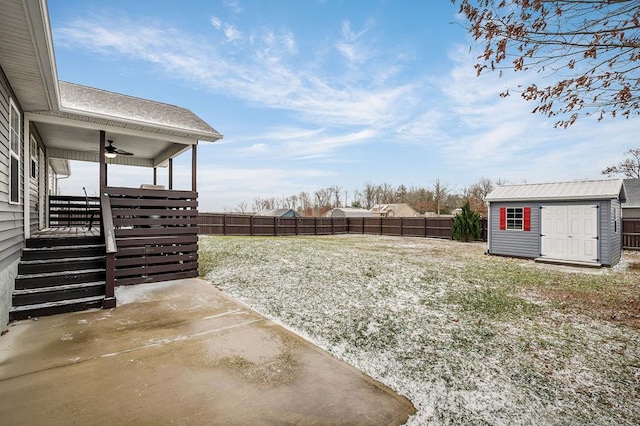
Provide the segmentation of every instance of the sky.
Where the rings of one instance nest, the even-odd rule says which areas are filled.
[[[458,193],[483,177],[515,184],[605,178],[599,171],[622,160],[626,150],[637,147],[638,118],[582,119],[568,129],[554,129],[554,120],[530,112],[535,106],[516,95],[501,99],[498,93],[540,77],[522,72],[476,76],[474,45],[457,14],[457,7],[446,0],[221,0],[156,0],[152,1],[48,0],[59,79],[188,108],[225,136],[216,143],[201,142],[198,151],[199,210],[203,212],[235,211],[244,201],[250,208],[256,198],[279,198],[332,186],[341,187],[348,204],[366,183],[432,187],[436,179]],[[98,193],[97,165],[72,161],[72,177],[59,183],[64,194]],[[135,186],[152,181],[152,171],[130,167],[109,176],[109,185]],[[176,189],[190,189],[190,155],[175,159]],[[167,179],[164,170],[158,180]]]

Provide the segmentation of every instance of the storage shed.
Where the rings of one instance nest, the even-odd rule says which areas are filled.
[[[619,179],[500,186],[487,195],[485,200],[488,205],[488,253],[492,254],[536,259],[542,261],[611,266],[617,264],[621,256],[622,242],[621,202],[626,199],[623,181]]]

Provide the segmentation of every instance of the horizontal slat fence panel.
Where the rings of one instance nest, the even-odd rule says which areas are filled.
[[[106,191],[109,196],[118,251],[115,256],[115,285],[129,285],[193,277],[197,276],[198,247],[197,243],[198,227],[197,193],[189,191],[174,191],[107,187]]]
[[[89,227],[97,226],[100,222],[100,200],[96,197],[70,196],[51,195],[49,198],[49,227]]]
[[[409,218],[382,218],[374,217],[334,218],[318,217],[280,218],[259,216],[205,213],[201,213],[196,217],[199,235],[275,236],[298,235],[333,235],[350,233],[361,234],[453,239],[452,228],[453,219],[449,217]],[[640,219],[623,218],[623,249],[640,249]],[[482,227],[481,240],[486,242],[487,236],[487,218],[482,218],[481,223]]]
[[[328,217],[314,217],[284,218],[244,215],[204,213],[200,213],[197,220],[200,235],[271,236],[304,235],[331,235],[352,233],[363,234],[398,236],[430,237],[452,239],[451,227],[452,221],[451,217],[439,218],[400,218],[356,217],[352,218]],[[486,220],[482,224],[486,229]]]

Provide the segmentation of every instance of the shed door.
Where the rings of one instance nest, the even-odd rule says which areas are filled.
[[[543,206],[541,210],[541,256],[561,260],[594,262],[598,261],[598,209],[596,205],[572,205],[568,206]]]

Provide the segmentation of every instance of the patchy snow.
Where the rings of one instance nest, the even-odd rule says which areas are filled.
[[[565,272],[530,267],[531,262],[482,255],[486,245],[425,239],[353,236],[276,238],[202,237],[199,244],[210,269],[207,280],[232,296],[408,397],[419,410],[408,424],[636,424],[640,423],[640,334],[637,329],[620,326],[558,308],[543,299],[543,293],[519,287],[525,278],[538,285]],[[608,270],[599,275],[583,275],[594,281],[625,272]],[[572,272],[573,281],[582,276]]]

